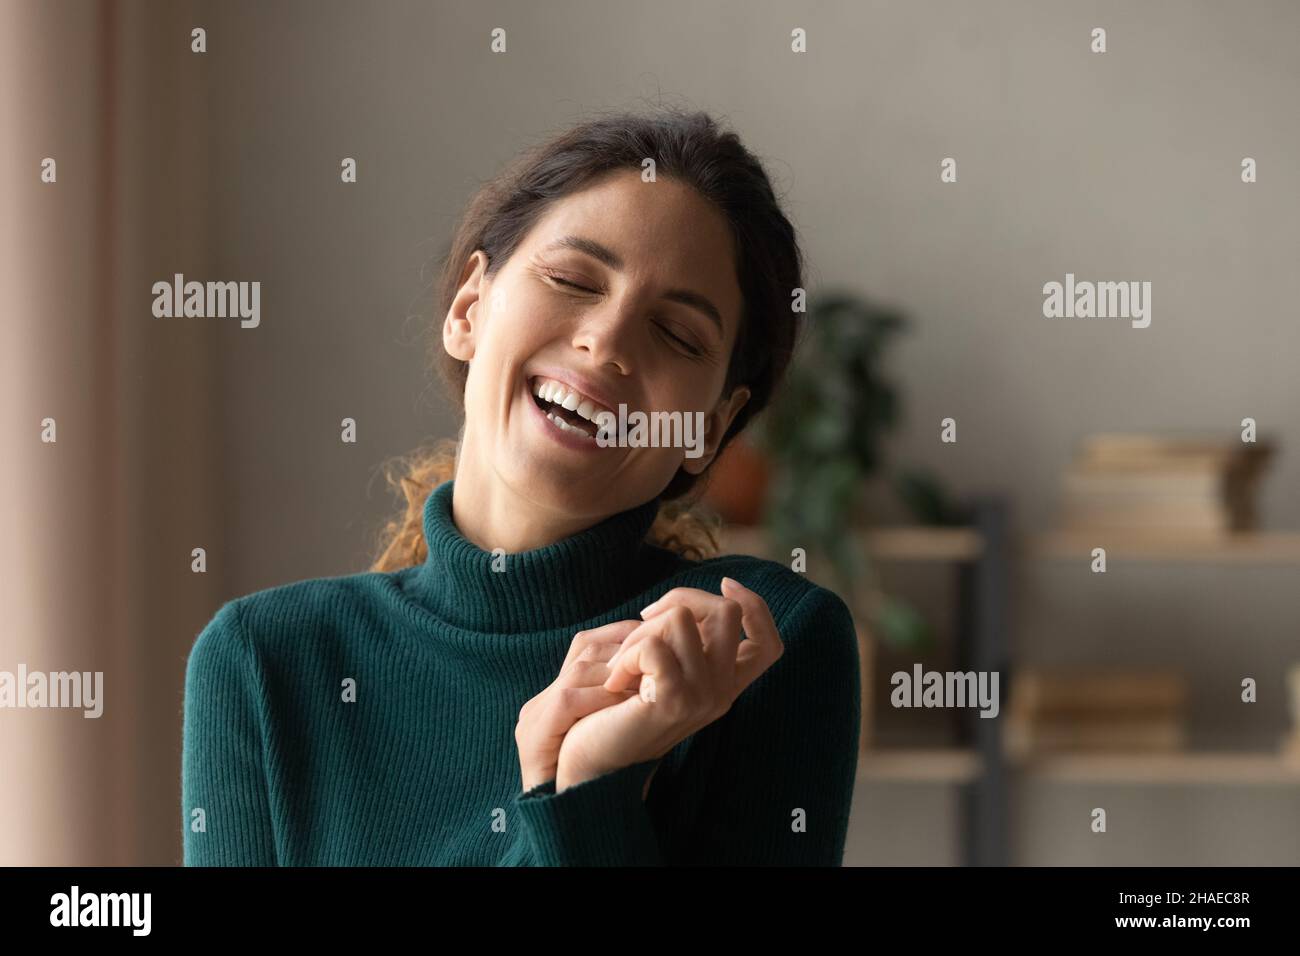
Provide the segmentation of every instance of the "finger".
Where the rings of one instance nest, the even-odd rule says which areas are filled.
[[[724,577],[721,583],[723,593],[740,605],[742,614],[742,624],[746,637],[738,650],[736,658],[737,668],[735,676],[737,693],[751,683],[783,654],[783,644],[777,628],[765,601],[756,593],[730,578]]]
[[[635,695],[636,691],[610,691],[599,685],[594,686],[558,688],[538,721],[536,730],[548,738],[562,737],[577,721],[590,714],[626,700]]]
[[[648,637],[659,633],[663,627],[662,622],[643,622],[624,639],[615,654],[606,663],[607,671],[606,678],[612,676],[617,670],[619,661],[625,650],[629,651]],[[626,679],[621,679],[620,686],[628,686]]]
[[[619,657],[624,650],[632,647],[649,635],[659,632],[658,627],[651,627],[652,622],[641,622],[624,638],[614,654],[607,662],[611,673],[614,668]]]
[[[520,713],[520,720],[524,719],[525,711],[544,709],[547,705],[548,698],[560,687],[598,686],[603,684],[609,673],[609,668],[606,661],[618,651],[618,645],[612,643],[588,645],[578,658],[563,667],[553,682],[540,694],[526,702]]]
[[[595,686],[603,685],[610,672],[608,665],[604,660],[588,660],[580,659],[575,661],[563,670],[560,675],[552,685],[553,688]],[[612,653],[611,649],[605,653]]]
[[[673,651],[660,635],[656,633],[646,637],[635,646],[620,654],[613,671],[606,680],[604,687],[609,690],[616,691],[632,688],[645,691],[645,679],[649,678],[649,688],[656,699],[681,687],[684,680],[681,665]]]
[[[704,639],[691,612],[684,608],[677,608],[658,614],[631,633],[608,661],[608,670],[610,674],[614,673],[623,654],[643,641],[653,636],[664,640],[681,652],[684,665],[690,654],[692,679],[699,679],[701,670],[696,662],[703,656]],[[675,620],[671,624],[668,619],[671,614]],[[704,664],[708,664],[708,659],[704,657]],[[689,647],[690,642],[694,644],[694,648]]]
[[[643,620],[647,620],[661,612],[675,606],[686,606],[696,614],[697,618],[706,616],[727,600],[723,595],[712,593],[698,588],[678,587],[670,590],[657,600],[646,606],[640,613]]]
[[[681,587],[670,590],[661,598],[641,611],[643,619],[650,620],[674,607],[689,608],[698,622],[706,658],[716,679],[730,678],[734,672],[737,650],[740,642],[743,613],[738,603],[725,596],[694,588]]]
[[[637,668],[643,672],[635,685],[636,693],[647,703],[654,703],[663,698],[675,698],[680,700],[685,692],[686,684],[681,668],[680,661],[671,646],[661,636],[642,641],[637,652]]]
[[[743,638],[743,610],[738,602],[727,598],[700,628],[704,637],[704,653],[715,682],[715,686],[722,690],[730,691],[734,687],[738,654]]]
[[[704,651],[704,637],[693,613],[687,607],[679,606],[657,615],[655,620],[662,621],[661,639],[667,644],[680,664],[683,679],[688,686],[711,692],[713,686],[712,669]]]
[[[596,628],[577,632],[572,640],[561,669],[577,658],[585,648],[593,644],[611,643],[617,645],[622,640],[642,622],[631,620],[621,620]]]
[[[614,657],[622,645],[612,642],[590,643],[567,664],[562,667],[557,682],[561,680],[567,671],[581,664],[590,664],[603,665]],[[608,674],[607,666],[603,673]]]

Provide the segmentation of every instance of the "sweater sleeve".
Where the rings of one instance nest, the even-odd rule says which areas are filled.
[[[533,851],[535,864],[541,866],[656,866],[664,863],[654,827],[642,796],[645,783],[658,762],[658,758],[627,766],[579,783],[557,794],[554,779],[515,796],[515,804]]]
[[[785,653],[737,698],[730,711],[718,722],[716,758],[704,769],[703,797],[694,825],[683,841],[684,863],[700,865],[841,866],[856,778],[860,732],[861,686],[857,635],[849,609],[835,593],[820,586],[807,592],[778,624]]]
[[[273,826],[267,795],[259,714],[260,682],[255,657],[241,626],[238,602],[227,602],[201,632],[190,653],[186,671],[183,714],[182,795],[184,865],[189,866],[277,866]]]

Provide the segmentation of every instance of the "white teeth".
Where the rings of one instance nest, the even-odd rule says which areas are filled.
[[[568,432],[572,432],[587,438],[591,437],[582,429],[576,426],[570,425],[553,413],[547,413],[546,417],[562,430]]]
[[[568,411],[573,411],[583,418],[597,425],[596,416],[607,411],[592,400],[556,381],[543,379],[538,379],[534,387],[534,394],[547,402],[556,404]]]

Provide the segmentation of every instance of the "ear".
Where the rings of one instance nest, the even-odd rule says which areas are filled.
[[[685,458],[681,467],[689,473],[697,475],[706,469],[713,459],[724,435],[739,411],[749,400],[751,393],[747,387],[741,386],[733,390],[730,396],[720,401],[713,411],[705,416],[705,434],[702,454],[695,458]]]
[[[461,276],[461,283],[444,321],[443,332],[443,345],[448,354],[459,360],[468,361],[472,358],[475,350],[475,339],[479,326],[479,305],[485,290],[484,273],[488,263],[487,255],[481,250],[476,250],[467,261]]]

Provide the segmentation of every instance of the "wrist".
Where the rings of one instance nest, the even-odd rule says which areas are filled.
[[[634,761],[619,767],[572,769],[562,767],[558,770],[555,781],[555,793],[561,793],[566,789],[615,771],[633,766],[641,761]],[[642,789],[642,797],[643,801],[647,798],[650,785],[659,765],[658,760],[648,773]]]
[[[521,763],[521,791],[527,792],[543,784],[557,779],[557,769],[555,765],[531,765]]]
[[[555,792],[558,794],[569,788],[595,778],[601,775],[600,773],[566,773],[562,771],[557,774],[555,781]]]
[[[555,785],[556,793],[614,771],[619,767],[598,765],[582,766],[573,766],[565,765],[562,760],[555,772]]]

